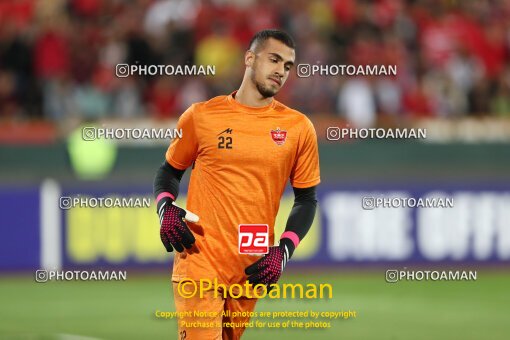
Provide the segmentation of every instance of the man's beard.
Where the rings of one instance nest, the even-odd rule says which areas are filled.
[[[257,81],[255,77],[256,73],[257,73],[256,66],[253,67],[253,72],[251,75],[251,80],[255,85],[258,91],[263,98],[267,98],[272,97],[278,93],[278,90],[275,90],[270,87],[266,86],[262,83]]]
[[[254,80],[256,87],[259,93],[265,98],[273,97],[273,96],[277,94],[278,90],[275,90],[269,87],[268,87],[261,83]]]

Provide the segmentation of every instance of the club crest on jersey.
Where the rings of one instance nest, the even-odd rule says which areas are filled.
[[[271,130],[271,136],[273,140],[277,145],[281,145],[285,143],[287,135],[287,131],[283,130],[281,130],[278,126],[276,130]]]

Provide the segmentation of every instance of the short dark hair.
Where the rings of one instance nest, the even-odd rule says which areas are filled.
[[[266,29],[256,33],[252,38],[247,49],[258,48],[262,46],[270,37],[283,43],[290,48],[295,49],[295,43],[291,36],[287,33],[283,31],[275,29]]]

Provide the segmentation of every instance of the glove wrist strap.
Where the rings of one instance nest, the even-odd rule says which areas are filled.
[[[300,242],[298,235],[294,232],[290,231],[286,231],[281,235],[280,240],[287,238],[291,240],[294,245],[294,249],[295,247],[296,249]]]
[[[159,194],[156,199],[156,204],[160,202],[159,201],[165,197],[169,197],[173,201],[175,201],[175,198],[171,193],[167,192],[163,192]]]

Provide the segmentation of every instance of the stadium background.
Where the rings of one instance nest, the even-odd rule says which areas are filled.
[[[233,91],[241,83],[243,50],[253,33],[266,27],[281,27],[296,39],[299,64],[397,64],[398,77],[297,77],[294,73],[277,99],[307,114],[314,123],[320,139],[322,182],[319,192],[320,208],[314,227],[284,274],[282,282],[331,282],[334,287],[334,299],[314,301],[286,300],[259,302],[257,310],[357,310],[358,318],[333,322],[330,329],[299,330],[249,329],[245,339],[286,337],[328,339],[334,338],[363,339],[449,338],[453,339],[506,338],[510,330],[506,319],[509,303],[510,215],[510,1],[504,1],[181,1],[24,0],[0,2],[0,320],[0,339],[125,338],[175,338],[175,321],[155,319],[155,310],[173,310],[169,281],[170,259],[159,242],[155,209],[58,209],[59,196],[150,196],[153,174],[161,161],[168,141],[125,140],[84,142],[81,137],[82,126],[141,128],[173,127],[179,114],[191,103]],[[426,140],[388,140],[326,141],[326,130],[328,126],[427,128]],[[215,77],[115,77],[115,64],[216,64]],[[454,197],[454,209],[361,209],[361,196],[378,195],[423,197],[438,193]],[[63,282],[35,283],[34,270],[59,267],[66,269],[127,269],[127,282]],[[477,282],[385,282],[386,269],[478,269]],[[276,228],[281,228],[292,203],[292,196],[284,197]]]

